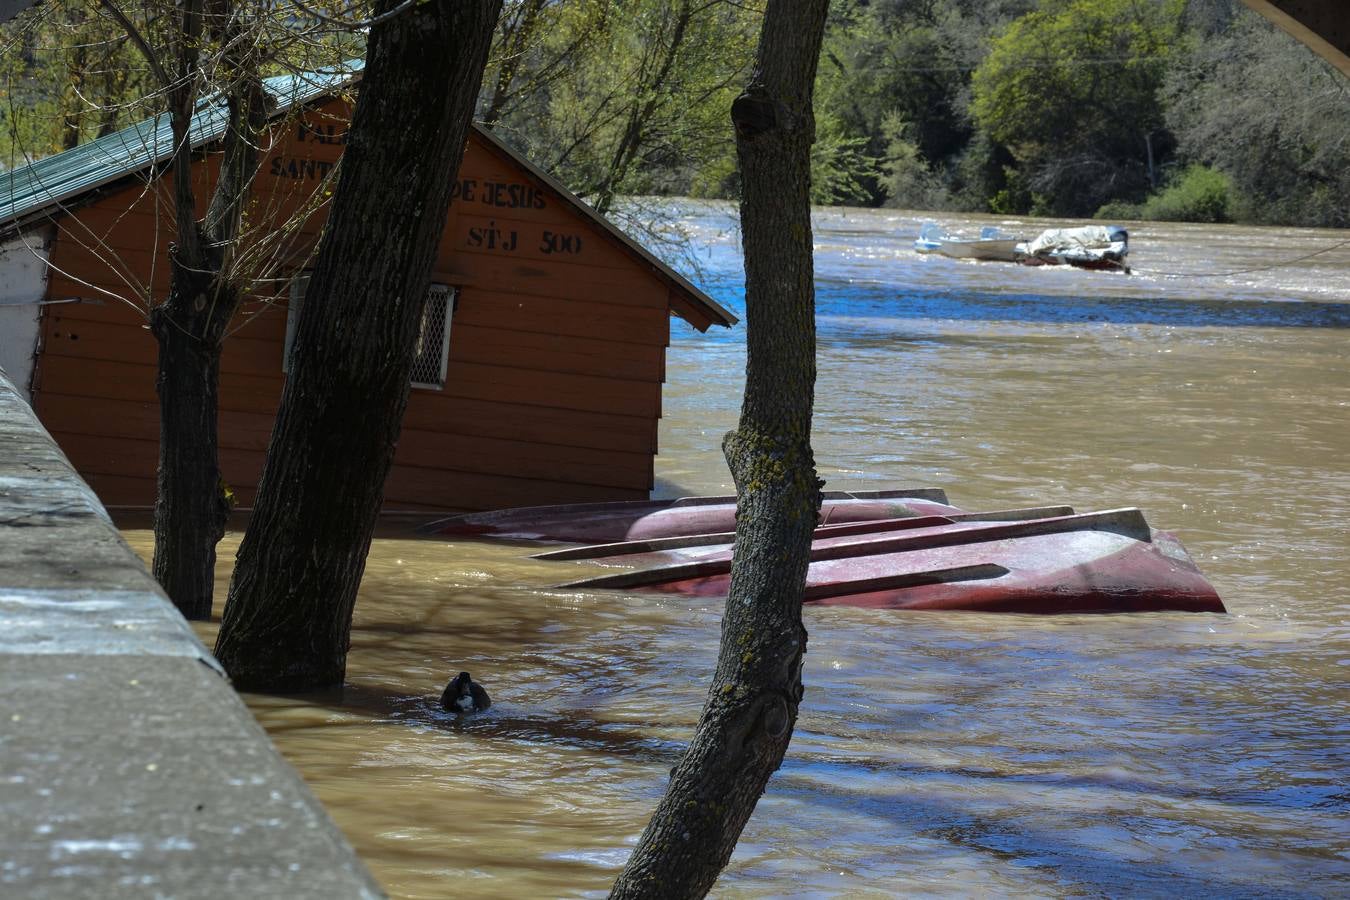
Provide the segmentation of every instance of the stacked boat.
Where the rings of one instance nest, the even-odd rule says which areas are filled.
[[[914,610],[960,610],[1048,614],[1164,611],[1224,612],[1224,604],[1174,534],[1150,528],[1140,509],[1126,508],[1084,513],[1062,506],[972,512],[950,505],[945,492],[935,489],[826,493],[811,547],[805,598],[808,603]],[[431,523],[424,531],[449,537],[477,537],[579,544],[535,554],[537,558],[605,567],[614,570],[567,581],[562,587],[720,596],[729,590],[735,522],[735,498],[723,496],[523,508],[461,515]]]

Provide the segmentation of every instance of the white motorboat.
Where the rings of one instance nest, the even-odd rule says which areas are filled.
[[[915,250],[922,253],[935,253],[952,258],[1013,262],[1018,260],[1016,247],[1025,239],[1004,232],[996,226],[982,227],[979,238],[966,238],[950,233],[934,222],[924,224],[914,246]]]

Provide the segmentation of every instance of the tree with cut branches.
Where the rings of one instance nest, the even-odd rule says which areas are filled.
[[[218,466],[218,385],[222,344],[240,319],[244,300],[278,293],[271,284],[284,256],[294,250],[295,224],[314,211],[313,198],[297,198],[299,210],[291,220],[255,196],[252,186],[270,129],[282,127],[277,101],[264,88],[264,74],[310,69],[337,61],[345,49],[334,28],[286,15],[267,0],[152,0],[136,5],[113,0],[77,5],[57,0],[26,11],[3,27],[4,40],[21,51],[6,59],[2,75],[9,98],[23,91],[31,102],[21,116],[12,104],[4,121],[10,161],[29,160],[109,134],[128,119],[150,119],[115,140],[107,153],[148,166],[133,175],[142,181],[142,201],[168,234],[158,232],[149,273],[119,258],[113,231],[98,231],[72,216],[62,224],[64,238],[107,265],[109,287],[89,285],[100,296],[123,302],[143,315],[158,346],[156,385],[161,410],[152,572],[176,606],[187,618],[206,619],[212,612],[216,544],[224,533],[231,497]],[[156,272],[168,269],[168,292],[154,285]]]
[[[176,232],[169,252],[170,286],[167,298],[149,308],[150,329],[159,346],[156,386],[160,401],[160,437],[152,573],[187,618],[206,619],[211,614],[216,546],[224,532],[230,508],[218,464],[217,420],[220,353],[225,334],[250,285],[238,276],[239,239],[258,158],[258,140],[269,114],[261,79],[263,45],[258,10],[227,0],[185,0],[177,6],[172,25],[160,25],[156,33],[144,28],[112,0],[100,0],[103,11],[120,24],[144,56],[164,100],[172,130],[172,153],[168,161]],[[219,173],[203,216],[199,215],[191,127],[201,101],[212,95],[223,96],[227,111]]]
[[[340,60],[362,22],[340,22],[316,8],[296,6],[302,17],[262,0],[154,0],[140,5],[101,0],[83,9],[43,3],[5,28],[6,36],[32,52],[6,70],[8,90],[27,83],[50,125],[6,123],[19,158],[30,158],[107,133],[129,112],[156,111],[160,115],[119,140],[111,152],[139,154],[153,167],[139,173],[148,204],[171,233],[167,245],[168,292],[164,295],[120,260],[107,235],[74,222],[63,234],[87,252],[106,261],[111,280],[125,289],[93,288],[141,311],[158,346],[156,385],[161,410],[152,571],[175,605],[189,619],[206,619],[212,614],[216,549],[230,512],[230,494],[218,466],[218,385],[222,345],[232,328],[239,327],[244,300],[277,293],[274,282],[303,229],[299,227],[322,201],[322,185],[309,197],[290,196],[299,211],[284,214],[251,190],[269,134],[284,127],[278,108],[290,100],[267,95],[263,74],[305,71]],[[69,84],[58,94],[42,82],[43,60],[56,53]],[[59,40],[76,42],[63,50],[48,43],[52,24],[59,25]],[[340,0],[315,0],[321,6],[343,5]],[[154,266],[164,265],[157,242]],[[128,52],[140,66],[132,72]]]
[[[723,869],[770,776],[781,764],[794,728],[802,692],[801,670],[808,636],[802,621],[802,601],[811,540],[822,500],[810,440],[816,367],[809,155],[814,138],[812,95],[828,0],[769,0],[751,81],[731,107],[742,179],[741,219],[746,276],[747,362],[745,393],[738,428],[726,436],[723,447],[738,491],[736,542],[716,673],[691,743],[672,772],[667,791],[612,891],[611,897],[702,897]]]

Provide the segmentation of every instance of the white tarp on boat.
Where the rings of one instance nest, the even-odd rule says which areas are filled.
[[[1090,225],[1072,228],[1046,230],[1033,240],[1025,245],[1025,252],[1030,255],[1045,253],[1103,250],[1112,249],[1112,244],[1124,242],[1122,229],[1098,225]]]

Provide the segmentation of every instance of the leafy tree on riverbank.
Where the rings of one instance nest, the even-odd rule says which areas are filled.
[[[1162,90],[1167,125],[1176,136],[1180,155],[1225,174],[1233,185],[1233,219],[1250,222],[1345,227],[1350,224],[1350,81],[1298,42],[1250,12],[1242,9],[1210,33],[1198,35],[1195,45],[1168,70]]]
[[[894,206],[967,205],[962,195],[968,185],[964,170],[980,168],[962,161],[969,149],[984,149],[976,140],[976,127],[969,114],[970,74],[984,57],[991,39],[1012,20],[1034,8],[1036,0],[933,0],[921,4],[903,0],[847,1],[832,7],[817,87],[817,120],[860,142],[861,156],[870,161],[870,169],[852,172],[859,190],[835,201],[867,205],[885,204]]]
[[[1024,186],[1024,198],[1013,198],[1007,211],[1076,216],[1089,215],[1109,199],[1139,197],[1159,184],[1160,154],[1168,142],[1159,95],[1169,58],[1177,39],[1182,0],[1153,3],[1136,0],[1075,0],[1067,5],[1048,7],[1019,18],[995,41],[989,54],[974,74],[972,111],[978,124],[995,140],[1009,148],[1016,161],[1016,176]]]

